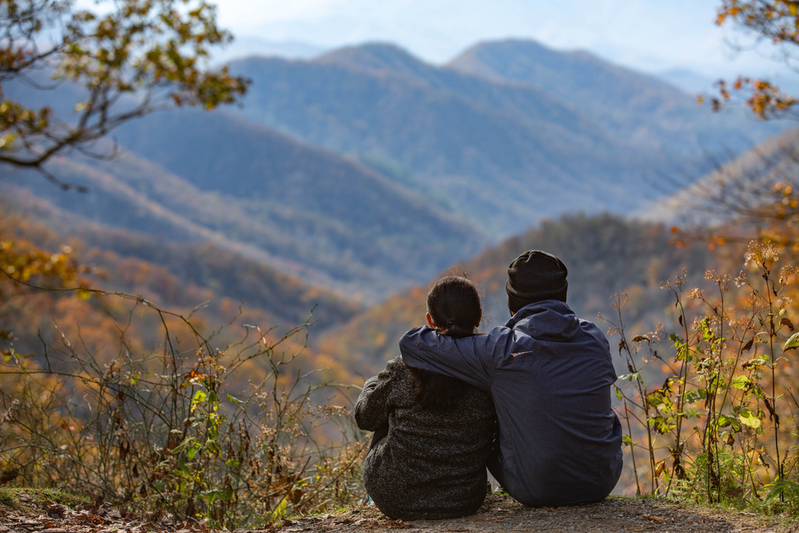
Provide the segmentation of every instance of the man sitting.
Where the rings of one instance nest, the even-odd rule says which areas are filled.
[[[499,445],[488,466],[489,470],[511,496],[527,506],[551,506],[587,503],[605,499],[617,482],[622,468],[621,425],[611,406],[610,388],[616,379],[607,340],[595,324],[577,318],[566,304],[567,269],[560,259],[543,251],[527,251],[510,263],[506,288],[511,319],[504,326],[492,329],[487,335],[459,338],[447,337],[426,326],[409,330],[400,341],[401,356],[407,365],[452,376],[487,392],[492,396],[499,423]]]

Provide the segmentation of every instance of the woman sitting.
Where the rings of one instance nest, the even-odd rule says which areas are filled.
[[[391,518],[409,520],[454,518],[477,512],[485,498],[487,477],[485,466],[491,452],[496,420],[493,404],[488,394],[458,380],[435,373],[406,367],[399,356],[388,362],[385,370],[366,381],[355,408],[355,418],[360,429],[376,432],[364,464],[364,481],[367,492],[380,510]],[[460,337],[474,335],[482,315],[479,296],[475,286],[464,277],[448,276],[438,281],[428,294],[426,318],[430,326],[449,336]]]

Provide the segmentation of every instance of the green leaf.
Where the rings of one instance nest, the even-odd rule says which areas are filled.
[[[734,387],[740,390],[747,390],[751,387],[753,382],[749,376],[741,375],[734,378],[731,383]]]
[[[190,410],[192,413],[198,405],[207,401],[207,394],[201,390],[197,390],[192,400]]]
[[[783,347],[783,352],[791,349],[795,349],[799,347],[799,332],[792,335],[785,343]]]
[[[700,400],[704,400],[707,396],[707,391],[704,389],[699,389],[697,390],[693,390],[685,392],[685,403],[691,404],[696,402]]]
[[[663,397],[655,392],[650,394],[646,396],[646,401],[649,406],[656,407],[664,403],[663,401]]]
[[[739,413],[738,418],[742,424],[753,429],[757,429],[761,427],[762,423],[760,419],[754,414],[747,410],[744,410]]]
[[[210,452],[217,456],[221,455],[222,451],[220,444],[216,440],[208,439],[205,444],[205,448]]]
[[[654,429],[657,433],[662,434],[666,434],[672,430],[676,427],[672,419],[668,419],[660,416],[649,418],[649,423]]]

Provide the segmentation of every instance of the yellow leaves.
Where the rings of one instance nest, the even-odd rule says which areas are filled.
[[[723,79],[716,83],[719,96],[711,99],[712,111],[718,111],[736,96],[743,99],[746,106],[761,119],[780,117],[796,104],[796,99],[781,92],[779,88],[766,81],[743,77],[739,77],[730,87]]]
[[[5,45],[0,45],[0,73],[7,82],[28,69],[46,65],[54,68],[54,78],[74,81],[90,89],[91,101],[73,104],[91,126],[80,129],[52,125],[49,120],[50,109],[26,109],[17,102],[7,100],[0,104],[0,152],[5,162],[20,165],[39,164],[64,148],[89,143],[107,134],[108,130],[131,118],[148,113],[155,106],[143,105],[133,110],[112,107],[121,93],[142,92],[143,102],[156,93],[160,103],[203,106],[208,109],[233,101],[246,91],[247,82],[244,78],[231,76],[226,70],[209,71],[197,59],[208,57],[208,46],[233,40],[230,34],[217,27],[215,9],[201,0],[184,0],[185,8],[176,9],[172,0],[118,0],[106,14],[99,17],[87,11],[74,10],[71,2],[61,0],[53,2],[36,2],[28,9],[24,23],[20,17],[6,17],[0,24],[0,29],[7,37]],[[40,35],[53,19],[63,22],[53,35]],[[36,150],[42,139],[55,147],[51,150]],[[53,42],[50,49],[38,49],[38,45],[46,41]],[[172,94],[161,90],[168,84]]]
[[[717,11],[716,24],[721,25],[731,20],[736,24],[753,32],[759,38],[768,39],[776,45],[787,43],[799,46],[799,1],[789,0],[767,0],[755,2],[747,2],[739,0],[722,0],[722,4]],[[746,92],[745,103],[755,114],[764,119],[782,115],[796,103],[794,99],[781,93],[768,82],[740,77],[730,88],[722,82],[718,83],[720,97],[711,99],[713,110],[718,110],[731,99],[730,91]]]
[[[58,288],[71,286],[76,288],[81,286],[79,282],[79,274],[83,269],[74,262],[70,255],[72,248],[64,245],[58,253],[53,253],[38,247],[27,241],[14,242],[10,240],[0,241],[0,269],[9,277],[24,283],[32,282],[43,283]],[[81,299],[87,299],[90,295],[89,291],[82,290],[76,295]],[[0,291],[0,304],[2,301],[2,291]]]

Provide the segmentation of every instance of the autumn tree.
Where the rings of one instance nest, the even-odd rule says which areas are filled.
[[[799,136],[787,133],[778,139],[772,139],[744,155],[726,154],[722,157],[707,156],[711,172],[695,183],[671,179],[671,186],[681,190],[672,202],[681,216],[679,235],[675,235],[673,242],[679,244],[686,240],[707,239],[710,247],[730,239],[747,241],[757,235],[799,250]],[[721,0],[716,19],[718,25],[733,25],[751,38],[754,44],[770,43],[788,68],[796,70],[799,48],[799,0]],[[732,81],[719,80],[716,84],[719,93],[709,100],[716,112],[732,102],[741,103],[761,119],[794,118],[798,99],[783,92],[770,81],[742,75]]]
[[[209,69],[209,48],[231,40],[231,35],[217,26],[215,7],[201,0],[98,0],[98,12],[75,8],[74,0],[0,0],[0,162],[16,167],[36,168],[64,189],[71,187],[45,171],[43,165],[56,154],[72,150],[96,156],[96,142],[124,122],[161,108],[188,105],[209,109],[232,102],[246,91],[246,79],[231,76],[225,67],[215,71]],[[6,96],[11,84],[22,84],[26,92],[50,90],[60,84],[70,84],[80,89],[80,96],[72,103],[73,113],[58,117],[51,105],[31,109],[25,102]],[[99,156],[112,156],[115,148],[105,148]],[[43,84],[41,72],[53,79]]]
[[[727,24],[734,24],[752,37],[756,43],[767,41],[777,47],[785,64],[795,70],[796,53],[799,48],[799,1],[791,0],[723,0],[718,10],[716,22],[719,26]],[[737,95],[744,95],[746,106],[762,119],[783,117],[790,114],[797,103],[796,98],[784,93],[769,81],[740,75],[734,82],[718,81],[719,94],[710,100],[714,110],[718,110]]]

